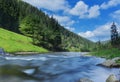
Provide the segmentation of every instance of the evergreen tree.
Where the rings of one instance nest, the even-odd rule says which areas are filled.
[[[114,22],[113,23],[111,27],[111,42],[112,46],[117,46],[119,42],[117,41],[119,40],[117,28]]]

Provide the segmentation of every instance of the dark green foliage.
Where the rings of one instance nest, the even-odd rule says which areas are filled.
[[[18,21],[18,14],[19,14],[18,10],[19,10],[17,6],[18,6],[18,3],[16,1],[12,0],[0,0],[0,26],[4,27],[4,28],[15,32],[19,32],[18,28],[17,27],[19,26]]]
[[[52,17],[50,17],[41,11],[34,7],[20,0],[0,0],[0,26],[5,28],[6,29],[19,33],[21,33],[32,38],[33,40],[33,44],[38,45],[36,46],[41,46],[41,45],[46,48],[53,51],[59,51],[63,50],[72,51],[81,51],[81,48],[84,48],[86,50],[90,50],[90,47],[94,46],[94,43],[86,39],[81,37],[74,33],[69,31],[59,24],[57,20],[56,20]]]
[[[115,46],[113,47],[118,46],[119,42],[119,38],[117,28],[115,24],[114,23],[113,21],[113,25],[111,27],[111,42],[112,46]]]

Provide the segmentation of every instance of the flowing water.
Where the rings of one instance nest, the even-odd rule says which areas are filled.
[[[60,52],[58,53],[54,53],[44,54],[25,56],[21,56],[3,57],[1,55],[0,60],[0,82],[79,82],[79,79],[84,78],[88,78],[94,81],[95,82],[105,82],[105,81],[110,74],[115,74],[116,76],[119,72],[119,69],[115,69],[106,68],[99,66],[96,65],[99,64],[104,61],[106,60],[102,58],[99,58],[91,56],[84,56],[83,53],[75,52]]]

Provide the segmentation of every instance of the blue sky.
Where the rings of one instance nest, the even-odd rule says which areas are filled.
[[[52,16],[57,20],[58,20],[61,25],[73,32],[90,40],[94,41],[103,40],[103,41],[106,40],[110,39],[110,26],[111,26],[113,21],[115,21],[116,25],[118,29],[119,32],[120,30],[120,0],[22,0],[26,2],[27,2],[36,7],[40,9],[50,16]]]

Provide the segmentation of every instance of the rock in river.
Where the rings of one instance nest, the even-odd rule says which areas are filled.
[[[114,74],[112,74],[107,78],[106,82],[119,82]]]
[[[120,63],[115,62],[119,60],[120,60],[120,57],[116,57],[118,58],[115,58],[107,60],[100,64],[99,65],[107,67],[120,67]]]
[[[107,67],[111,67],[114,63],[115,65],[115,61],[111,60],[107,60],[105,61],[101,64],[100,65]]]
[[[93,82],[93,81],[87,78],[83,78],[78,81],[80,82]]]

